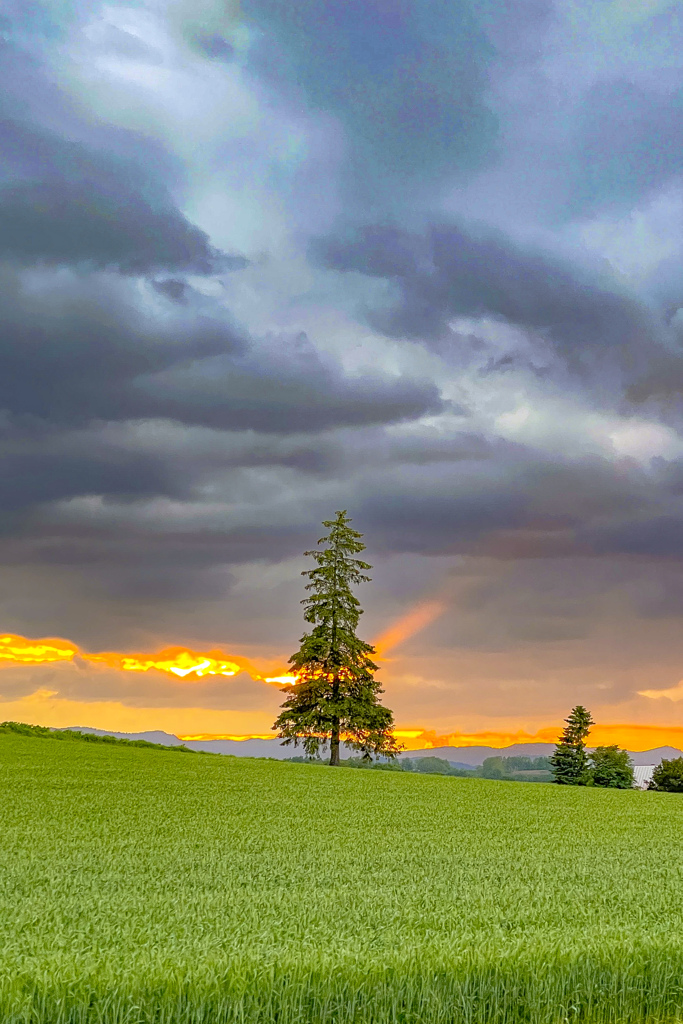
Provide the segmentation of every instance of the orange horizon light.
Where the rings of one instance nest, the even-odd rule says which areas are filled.
[[[280,674],[267,677],[257,672],[249,660],[238,655],[227,655],[223,650],[197,651],[181,646],[171,646],[151,654],[131,652],[87,652],[80,649],[78,645],[60,638],[29,639],[18,635],[8,633],[0,635],[0,664],[19,666],[26,665],[52,664],[56,662],[70,662],[77,658],[88,663],[126,672],[137,672],[144,673],[155,670],[174,677],[191,681],[209,676],[232,677],[244,671],[256,680],[272,684],[290,683],[295,679],[291,674]]]
[[[35,667],[42,664],[54,666],[78,660],[94,666],[107,667],[116,671],[144,673],[158,671],[179,682],[198,683],[209,677],[232,677],[244,671],[255,680],[281,689],[295,681],[295,676],[282,667],[270,676],[256,671],[248,659],[216,649],[202,652],[179,646],[168,647],[151,654],[119,652],[85,652],[71,641],[53,637],[33,639],[10,633],[0,634],[0,669]],[[555,743],[561,731],[563,723],[559,722],[530,732],[523,728],[508,730],[488,730],[470,733],[455,731],[440,733],[433,729],[407,725],[395,728],[394,735],[406,750],[432,749],[444,746],[485,746],[501,748],[520,743]],[[683,726],[636,723],[597,723],[590,732],[589,743],[594,746],[615,743],[634,751],[670,746],[683,750]],[[442,608],[439,602],[423,602],[402,618],[376,642],[386,644],[385,650],[416,632],[439,615]],[[213,733],[198,731],[190,733],[181,729],[177,732],[178,738],[205,740],[218,739],[243,740],[272,738],[272,734],[259,732],[241,734],[230,732]],[[57,690],[38,690],[33,698],[35,711],[35,698],[52,699],[58,695]],[[271,672],[277,663],[271,663]]]

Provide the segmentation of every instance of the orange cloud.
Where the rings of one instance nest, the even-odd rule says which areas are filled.
[[[0,665],[12,666],[50,664],[56,662],[72,661],[77,657],[84,661],[126,672],[146,672],[153,670],[182,679],[196,680],[208,676],[220,676],[231,677],[242,671],[246,672],[255,679],[278,685],[294,681],[294,677],[288,674],[279,666],[273,670],[276,674],[272,676],[262,676],[248,659],[235,655],[228,656],[220,649],[199,652],[180,646],[169,647],[153,653],[102,652],[94,653],[85,652],[72,642],[57,638],[29,639],[15,634],[2,634],[0,638]]]
[[[33,665],[72,660],[79,651],[78,647],[70,642],[57,638],[46,638],[35,640],[12,634],[2,634],[0,638],[0,663],[4,662],[16,665]]]
[[[648,698],[655,699],[667,698],[675,702],[683,700],[683,680],[680,680],[676,686],[668,688],[638,691],[639,696],[643,696]]]

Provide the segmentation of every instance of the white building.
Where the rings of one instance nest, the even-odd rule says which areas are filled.
[[[634,765],[634,788],[647,789],[649,783],[652,778],[655,767],[655,765]]]

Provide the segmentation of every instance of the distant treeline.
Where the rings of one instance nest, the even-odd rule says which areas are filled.
[[[475,771],[480,777],[490,779],[499,779],[511,781],[526,781],[549,782],[554,781],[549,757],[540,756],[536,757],[518,756],[503,757],[499,756],[493,756],[484,760],[483,765]]]
[[[34,738],[46,738],[67,741],[80,741],[112,745],[120,745],[150,748],[168,751],[193,754],[197,752],[182,744],[174,746],[154,743],[140,739],[130,740],[109,735],[98,735],[82,732],[78,730],[56,730],[44,727],[9,721],[0,723],[0,734],[11,733]]]
[[[434,756],[415,758],[401,758],[394,761],[371,761],[358,757],[352,757],[341,761],[342,767],[386,771],[444,775],[465,778],[480,778],[511,781],[552,782],[553,776],[550,770],[550,758],[515,756],[507,757],[495,756],[487,758],[480,767],[470,769],[455,767],[448,760]],[[286,760],[301,763],[326,764],[322,759],[297,756]]]

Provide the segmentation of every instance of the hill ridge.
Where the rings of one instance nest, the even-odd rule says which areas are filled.
[[[292,747],[283,747],[277,739],[213,740],[182,741],[177,735],[157,730],[135,733],[128,733],[102,730],[81,726],[74,726],[69,729],[99,735],[111,735],[121,739],[141,740],[171,746],[185,745],[190,750],[250,757],[262,757],[283,760],[297,753]],[[498,756],[504,757],[517,756],[547,756],[554,750],[554,743],[520,743],[500,748],[486,746],[445,746],[403,751],[400,756],[412,758],[432,756],[455,762],[458,766],[474,768],[480,766],[487,757]],[[659,764],[662,759],[683,756],[683,750],[669,746],[663,746],[644,751],[628,751],[635,765]]]

